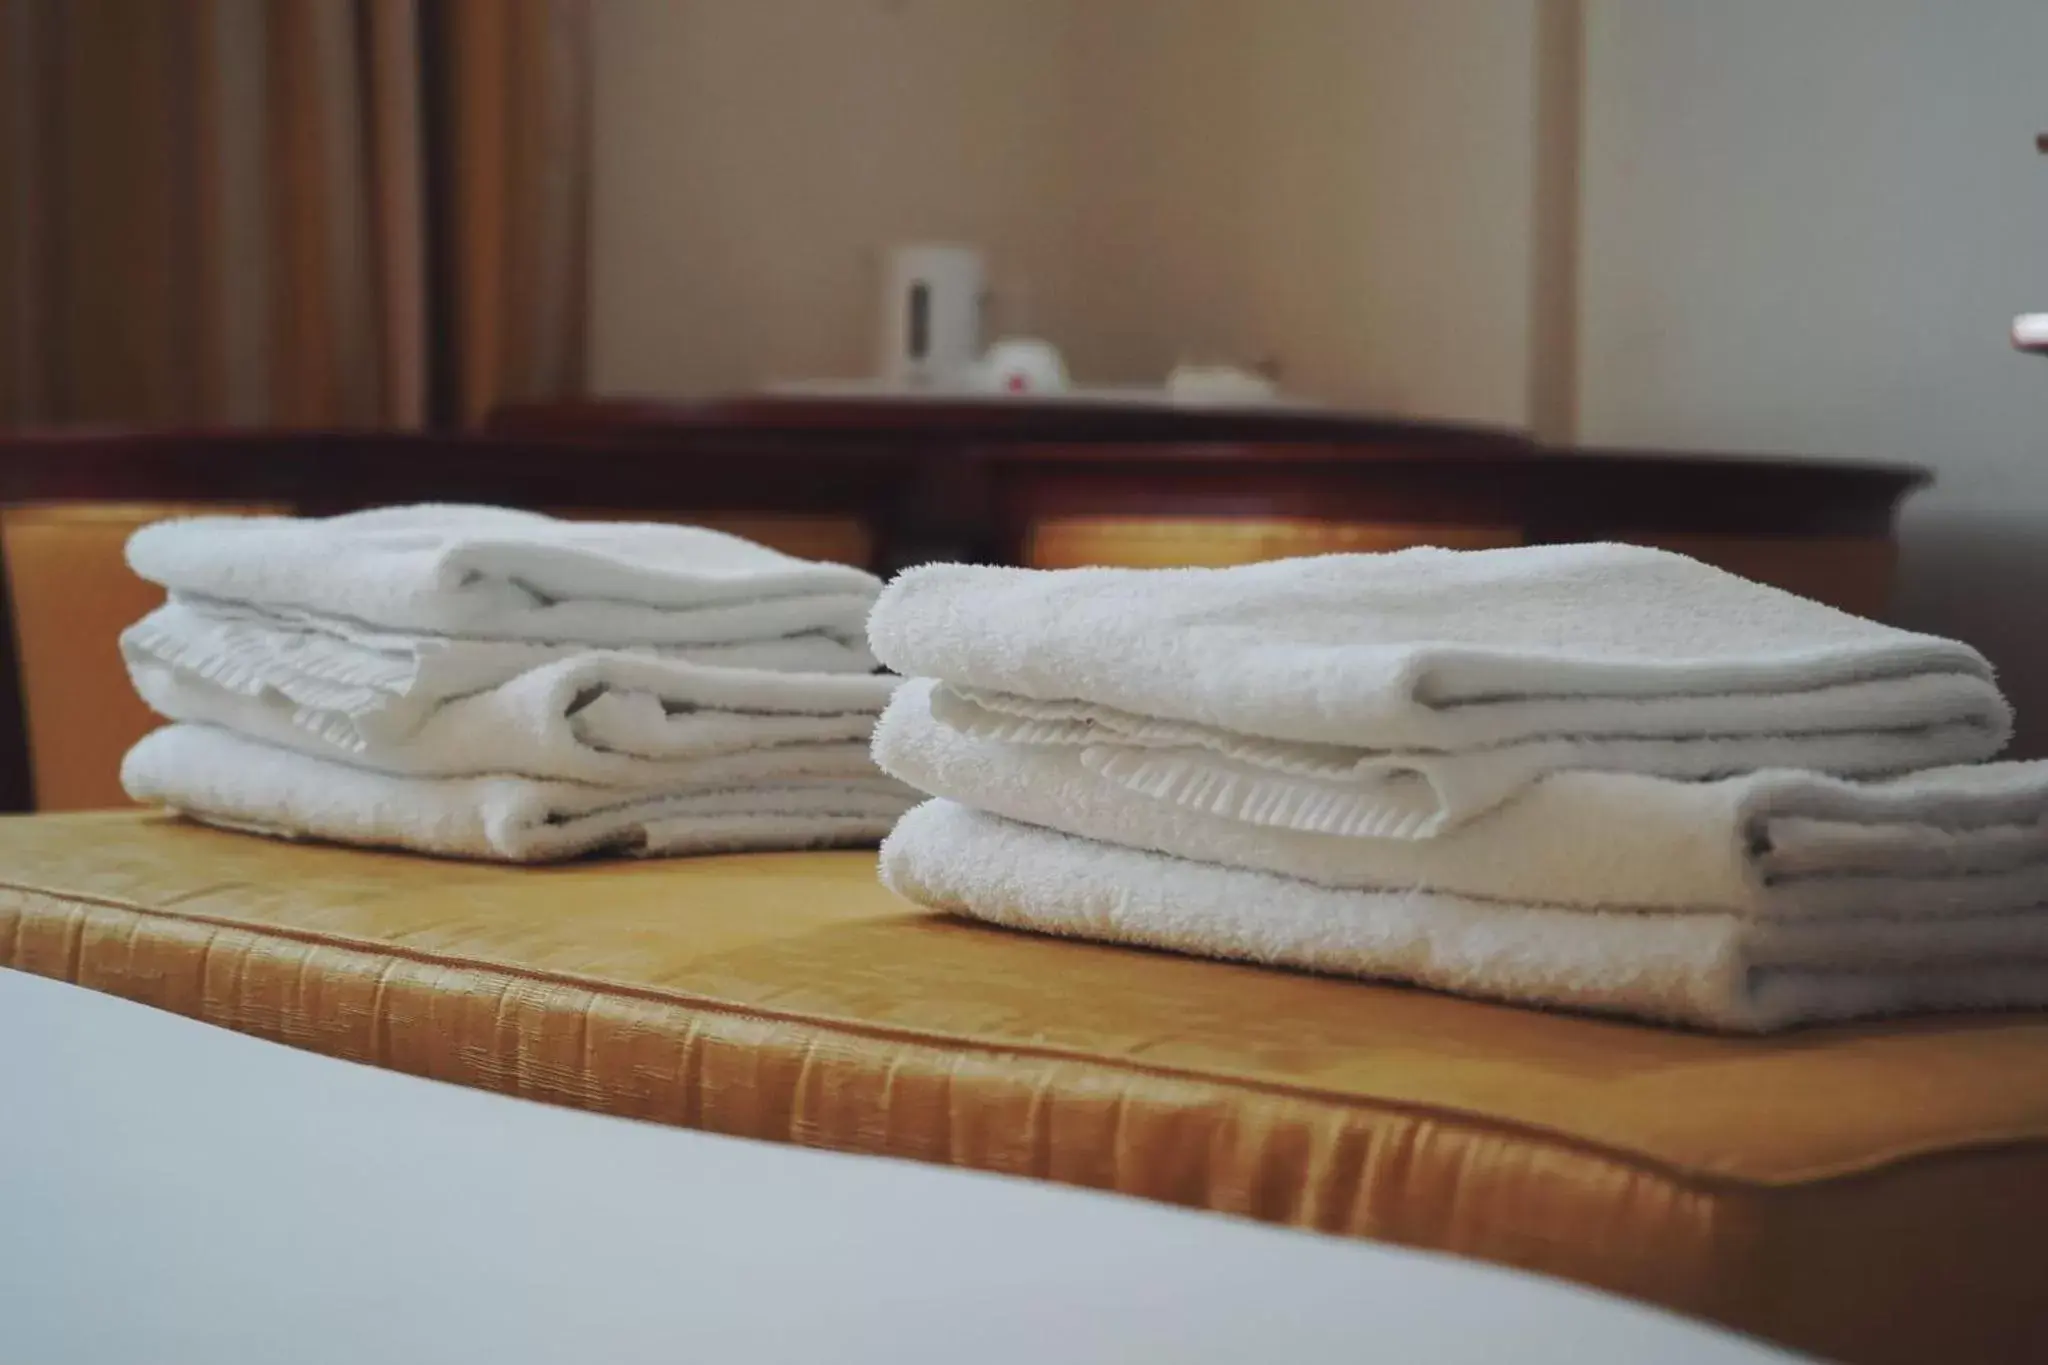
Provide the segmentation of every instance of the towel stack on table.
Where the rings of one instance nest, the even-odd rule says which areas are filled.
[[[424,505],[322,519],[206,518],[160,523],[136,533],[127,552],[135,571],[170,590],[167,604],[123,633],[122,653],[141,697],[171,722],[129,752],[122,776],[131,795],[222,826],[479,858],[532,861],[606,850],[659,854],[815,846],[878,840],[913,796],[874,768],[866,744],[897,680],[876,674],[861,629],[880,582],[854,567],[808,562],[703,527],[565,522],[509,509]]]
[[[1563,1005],[1741,1031],[1904,1010],[2048,1004],[2048,764],[1985,763],[2008,739],[2011,715],[1983,658],[1965,645],[1877,625],[1663,552],[1611,544],[1458,553],[1438,550],[1293,560],[1220,570],[1041,572],[933,564],[892,583],[870,619],[870,641],[882,662],[910,675],[875,734],[879,766],[937,798],[907,815],[883,847],[883,879],[911,901],[1018,927],[1421,984],[1515,1002]]]

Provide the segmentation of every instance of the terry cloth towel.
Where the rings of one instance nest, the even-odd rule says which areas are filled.
[[[1865,776],[1989,758],[2009,737],[2011,716],[1984,659],[1964,644],[1884,627],[1663,551],[1595,543],[1471,552],[1430,549],[1284,560],[1226,569],[1039,571],[932,564],[904,573],[881,596],[868,627],[876,656],[895,671],[944,681],[934,706],[956,728],[1016,744],[1076,748],[1091,768],[1150,796],[1255,823],[1313,832],[1386,837],[1432,837],[1500,803],[1549,770],[1590,767],[1701,780],[1773,765]]]
[[[772,749],[785,765],[808,756],[835,765],[834,772],[874,772],[865,752],[877,716],[900,680],[885,675],[805,674],[721,668],[610,653],[591,653],[536,668],[496,687],[444,703],[402,740],[369,742],[348,726],[309,727],[304,711],[274,691],[247,696],[189,673],[130,658],[130,675],[143,700],[169,720],[210,724],[305,753],[397,775],[443,777],[505,775],[640,787],[702,782],[717,762]]]
[[[397,745],[412,737],[447,703],[501,686],[532,670],[588,656],[591,646],[401,635],[298,617],[269,616],[254,609],[173,600],[123,632],[120,647],[132,677],[150,700],[144,679],[232,695],[268,712],[287,712],[295,726],[350,751]],[[731,645],[620,651],[641,658],[684,665],[857,676],[874,665],[865,648],[815,634]]]
[[[274,836],[396,848],[453,857],[523,862],[556,860],[604,850],[650,856],[874,843],[915,798],[899,784],[850,763],[838,776],[781,777],[774,751],[729,757],[725,775],[688,786],[634,789],[508,777],[421,779],[381,774],[280,749],[208,725],[173,725],[145,737],[125,758],[122,777],[129,796],[223,827]]]
[[[2039,911],[1950,922],[1761,922],[1737,915],[1573,910],[1477,901],[1437,892],[1338,890],[1283,876],[1204,864],[1070,837],[936,799],[907,814],[881,848],[882,879],[893,891],[922,906],[1023,929],[1341,974],[1388,979],[1512,1002],[1611,1012],[1732,1031],[1768,1031],[1801,1023],[1916,1010],[2033,1007],[2048,1004],[2048,914]]]
[[[1426,840],[1355,838],[1264,826],[1144,797],[1087,764],[1073,747],[1013,745],[960,732],[934,719],[927,702],[937,684],[914,679],[903,686],[876,728],[874,752],[879,767],[913,787],[1009,818],[1085,837],[1196,860],[1276,873],[1337,889],[1431,890],[1518,904],[1708,912],[1777,919],[1848,917],[1920,918],[2005,913],[2048,904],[2048,762],[1996,763],[1927,770],[1884,781],[1854,782],[1780,768],[1699,784],[1634,774],[1572,771],[1552,773],[1509,802],[1454,830]]]
[[[275,705],[288,703],[302,727],[353,744],[395,743],[412,734],[435,709],[453,699],[497,687],[530,670],[590,652],[590,644],[471,639],[395,633],[302,612],[176,598],[124,630],[119,644],[132,673],[151,668]],[[866,673],[874,667],[864,643],[850,643],[814,632],[772,640],[626,651],[644,657],[727,667],[803,672]]]
[[[139,575],[182,596],[306,611],[365,626],[430,635],[618,647],[727,644],[817,633],[855,642],[880,582],[851,566],[799,560],[743,539],[701,527],[621,523],[572,523],[506,508],[418,504],[328,518],[203,518],[167,521],[142,528],[128,541],[128,561]]]

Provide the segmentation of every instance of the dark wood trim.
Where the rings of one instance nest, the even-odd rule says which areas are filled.
[[[902,446],[854,452],[826,446],[800,449],[737,431],[678,452],[643,445],[494,438],[480,435],[398,432],[189,432],[37,435],[0,441],[0,504],[66,500],[120,501],[280,502],[317,514],[403,501],[481,501],[532,507],[861,513],[900,493],[917,468],[918,452]]]
[[[1617,528],[1795,534],[1884,534],[1900,497],[1926,480],[1924,472],[1902,467],[1793,462],[1673,453],[1530,450],[1364,451],[1318,445],[1251,449],[1221,444],[1193,447],[1023,446],[987,452],[1004,498],[1026,498],[1040,514],[1212,513],[1473,524],[1533,524],[1592,532]]]
[[[588,400],[507,405],[492,414],[487,425],[495,434],[676,444],[708,433],[734,430],[843,444],[904,440],[989,445],[1068,442],[1329,442],[1364,443],[1393,440],[1435,446],[1483,445],[1507,449],[1528,448],[1532,443],[1520,432],[1462,424],[1414,422],[1319,409],[1174,407],[1081,401],[1022,402],[1015,399],[946,397],[917,401],[859,397],[790,397],[765,395],[683,402],[647,400]]]
[[[14,623],[11,592],[5,555],[0,553],[0,813],[24,812],[33,809],[33,775],[29,750],[26,706],[23,694],[19,644]]]

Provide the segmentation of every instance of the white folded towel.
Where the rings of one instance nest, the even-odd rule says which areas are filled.
[[[1912,920],[1872,923],[1760,921],[1735,914],[1571,910],[1477,901],[1434,892],[1335,890],[1288,877],[1205,864],[1069,837],[937,799],[909,812],[882,846],[882,880],[917,904],[1019,928],[1333,973],[1390,979],[1507,1001],[1613,1012],[1734,1031],[1765,1031],[1802,1023],[1912,1010],[2048,1006],[2048,913],[2036,911],[1947,923]]]
[[[1595,767],[1700,779],[1771,765],[1864,776],[1988,758],[2009,737],[2011,716],[1982,657],[1965,645],[1874,624],[1666,552],[1613,544],[1467,552],[1428,549],[1277,561],[1229,569],[1035,571],[944,564],[910,570],[885,589],[868,625],[876,657],[899,672],[942,678],[941,716],[961,729],[1014,744],[1072,748],[1103,775],[1159,799],[1283,829],[1387,837],[1428,837],[1456,827],[1552,770]]]
[[[447,701],[498,686],[531,669],[587,653],[594,647],[586,643],[474,639],[387,631],[313,613],[177,596],[123,631],[119,644],[128,666],[166,669],[248,697],[273,696],[291,702],[302,727],[363,743],[393,742],[413,732],[428,714]],[[875,665],[864,645],[813,632],[781,638],[728,644],[629,649],[633,655],[726,667],[805,672],[866,673]]]
[[[803,848],[872,842],[916,799],[906,788],[875,773],[862,755],[843,755],[823,765],[817,755],[761,750],[710,760],[717,775],[688,786],[634,789],[507,777],[421,779],[377,773],[281,749],[210,726],[180,724],[157,730],[132,749],[123,763],[123,784],[133,799],[170,808],[211,824],[268,835],[397,848],[454,857],[530,862],[560,859],[597,851],[654,855]]]
[[[865,752],[876,719],[899,680],[887,675],[786,673],[713,667],[599,651],[543,665],[487,690],[448,701],[427,714],[410,735],[366,740],[351,727],[308,727],[304,711],[276,691],[247,696],[197,675],[130,656],[130,677],[145,702],[169,720],[211,724],[308,754],[396,775],[437,777],[510,776],[644,787],[703,782],[713,761],[769,748],[788,760],[819,750],[834,755],[840,770],[874,772]]]
[[[161,522],[138,531],[128,542],[128,561],[139,575],[186,596],[307,611],[372,627],[434,635],[606,646],[727,644],[815,633],[856,641],[879,582],[851,566],[799,560],[746,540],[701,527],[621,523],[572,523],[504,508],[420,504],[325,518],[201,518]]]
[[[1927,770],[1884,781],[1859,783],[1777,768],[1703,784],[1625,773],[1567,771],[1550,774],[1511,801],[1451,831],[1426,840],[1359,838],[1265,826],[1145,797],[1085,762],[1075,747],[1016,745],[964,733],[935,718],[928,700],[941,688],[928,679],[904,684],[877,727],[873,749],[879,767],[913,787],[1009,818],[1080,836],[1201,861],[1278,873],[1337,889],[1430,890],[1518,904],[1711,912],[1766,918],[1914,918],[2005,913],[2048,904],[2048,762],[1996,763]]]
[[[288,712],[294,726],[342,748],[357,751],[403,743],[448,703],[496,688],[538,668],[588,656],[588,645],[466,639],[396,634],[300,614],[265,613],[259,609],[174,599],[124,631],[119,642],[124,659],[144,698],[175,719],[219,719],[167,711],[157,702],[166,687],[232,694],[267,712]],[[678,664],[823,674],[864,675],[874,664],[864,647],[816,634],[731,645],[621,651],[637,657]]]

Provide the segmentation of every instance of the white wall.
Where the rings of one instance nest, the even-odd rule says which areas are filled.
[[[2048,305],[2048,159],[2035,155],[2032,135],[2048,126],[2048,2],[2029,0],[1587,0],[1578,390],[1581,437],[1587,441],[1906,459],[1933,467],[1939,483],[1909,503],[1901,612],[1905,620],[1968,638],[1994,657],[2022,708],[2026,748],[2048,752],[2048,636],[2041,600],[2048,592],[2048,362],[2012,353],[2005,336],[2013,312]]]
[[[904,237],[965,237],[991,249],[1000,320],[1059,340],[1084,380],[1154,380],[1182,356],[1278,361],[1291,388],[1395,412],[1511,423],[1527,418],[1536,0],[609,0],[598,6],[593,367],[599,391],[689,394],[782,376],[863,373],[870,367],[875,250]]]

